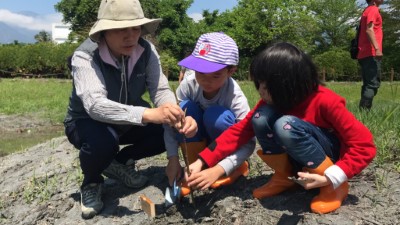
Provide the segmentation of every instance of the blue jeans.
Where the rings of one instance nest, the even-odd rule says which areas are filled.
[[[165,151],[165,146],[163,136],[164,129],[160,124],[149,124],[146,126],[129,126],[125,133],[118,135],[113,125],[104,123],[89,118],[87,119],[80,119],[65,125],[65,132],[69,141],[76,148],[80,150],[79,155],[80,163],[84,178],[81,188],[90,183],[103,183],[102,171],[107,168],[114,159],[121,163],[125,164],[130,159],[138,160],[139,159],[159,154]],[[119,145],[126,145],[124,148],[119,151]]]
[[[316,168],[324,161],[327,155],[334,163],[339,157],[340,143],[337,137],[331,132],[325,129],[320,128],[291,115],[283,115],[278,112],[271,106],[267,105],[263,105],[255,111],[252,120],[253,127],[256,136],[263,150],[264,154],[276,154],[287,153],[297,170],[301,170],[301,167]]]
[[[184,110],[186,109],[186,114],[192,117],[196,120],[198,127],[198,131],[195,136],[191,138],[187,138],[186,142],[197,142],[206,139],[208,143],[214,140],[224,131],[236,122],[236,117],[232,111],[224,107],[217,105],[211,106],[204,110],[197,104],[193,101],[185,100],[180,103],[180,107]],[[183,141],[182,135],[178,135],[178,140],[181,144]]]

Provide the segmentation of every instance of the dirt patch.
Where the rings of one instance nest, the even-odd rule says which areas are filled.
[[[48,121],[39,119],[35,116],[31,115],[20,116],[14,115],[0,115],[0,157],[14,152],[23,150],[29,147],[40,143],[45,142],[55,137],[63,136],[63,128],[62,124],[53,124]]]
[[[163,195],[167,182],[164,170],[167,162],[164,154],[158,156],[137,161],[137,169],[152,179],[143,189],[130,189],[111,179],[106,179],[103,199],[105,204],[103,211],[97,216],[89,220],[83,220],[80,215],[80,202],[79,185],[82,178],[78,158],[78,151],[69,144],[65,137],[59,137],[33,147],[22,152],[11,154],[1,158],[0,165],[0,224],[144,224],[230,224],[267,224],[330,224],[353,225],[400,224],[400,174],[387,168],[377,168],[373,163],[358,176],[350,181],[350,192],[342,207],[332,213],[324,215],[318,215],[310,212],[309,203],[317,191],[305,191],[303,188],[259,201],[253,198],[251,194],[253,189],[267,182],[272,172],[254,153],[250,158],[251,172],[247,178],[241,178],[233,185],[220,189],[194,193],[195,206],[189,203],[188,198],[184,198],[178,205],[171,208],[165,208]],[[150,219],[138,207],[138,198],[143,193],[156,204],[157,217]]]

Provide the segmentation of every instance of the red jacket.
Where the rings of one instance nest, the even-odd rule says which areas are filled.
[[[319,86],[318,91],[313,94],[300,104],[285,114],[295,116],[316,126],[333,130],[341,142],[340,157],[336,163],[344,172],[348,179],[361,172],[372,161],[376,154],[376,149],[371,132],[360,122],[353,115],[345,106],[345,99],[323,86]],[[243,120],[235,124],[222,133],[212,144],[202,151],[199,155],[210,168],[227,156],[231,154],[242,145],[248,142],[250,138],[254,137],[255,135],[252,125],[252,116],[257,108],[266,103],[261,99],[252,110],[247,115]]]

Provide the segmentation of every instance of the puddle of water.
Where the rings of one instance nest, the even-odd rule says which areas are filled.
[[[0,157],[10,154],[15,152],[22,151],[28,148],[47,141],[53,138],[65,135],[64,134],[64,127],[61,125],[51,125],[47,126],[42,126],[33,128],[25,129],[21,129],[9,131],[0,130]]]

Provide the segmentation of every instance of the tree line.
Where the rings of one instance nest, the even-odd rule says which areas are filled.
[[[362,11],[366,6],[366,2],[359,5],[357,1],[339,0],[239,0],[234,8],[223,12],[206,10],[202,12],[203,19],[196,21],[189,17],[186,12],[194,0],[140,0],[146,18],[162,18],[163,20],[155,35],[145,37],[155,44],[159,51],[164,72],[171,80],[177,79],[179,68],[176,63],[193,50],[196,40],[202,33],[220,31],[224,32],[232,37],[238,43],[240,54],[240,64],[239,69],[235,76],[239,79],[248,79],[248,66],[252,58],[262,49],[273,42],[282,41],[287,41],[299,46],[311,56],[327,80],[359,80],[359,67],[357,61],[351,59],[348,51],[350,41],[356,34],[355,28],[359,21]],[[386,0],[381,10],[384,34],[383,49],[384,56],[382,68],[385,75],[394,70],[397,78],[400,70],[400,16],[400,0]],[[72,31],[70,35],[70,40],[82,41],[87,38],[89,30],[97,18],[97,10],[101,0],[62,0],[54,6],[58,12],[62,13],[64,22],[70,23]]]

